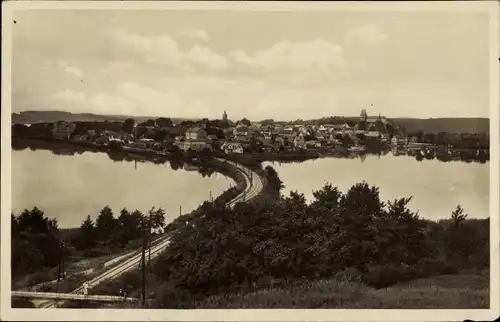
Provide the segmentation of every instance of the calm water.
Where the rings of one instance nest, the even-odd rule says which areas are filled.
[[[365,160],[354,159],[327,158],[297,163],[268,163],[264,165],[272,165],[278,173],[285,186],[282,193],[288,195],[290,191],[296,190],[304,194],[308,200],[313,200],[312,191],[322,188],[327,181],[345,192],[353,185],[361,181],[365,181],[380,188],[380,194],[383,201],[392,200],[396,198],[414,196],[408,207],[415,211],[419,210],[419,215],[424,218],[433,219],[447,218],[459,203],[470,218],[484,218],[489,216],[489,164],[454,162],[447,163],[436,160],[425,160],[419,163],[413,157],[385,155],[380,157],[374,156],[367,156]]]
[[[235,182],[217,173],[209,177],[203,177],[196,171],[172,170],[168,162],[160,165],[138,162],[136,170],[134,162],[113,162],[105,153],[85,153],[72,156],[56,155],[46,150],[26,150],[12,152],[12,209],[16,214],[24,209],[36,206],[44,211],[48,217],[57,218],[60,228],[79,227],[88,214],[94,219],[105,205],[109,205],[118,217],[120,209],[125,208],[131,210],[138,209],[145,212],[153,206],[165,208],[168,222],[178,217],[181,205],[183,214],[192,210],[210,197],[210,189],[214,198],[219,195]]]

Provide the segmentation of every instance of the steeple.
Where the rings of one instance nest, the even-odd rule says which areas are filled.
[[[362,109],[361,113],[360,114],[360,122],[365,122],[367,119],[367,113],[365,109]]]

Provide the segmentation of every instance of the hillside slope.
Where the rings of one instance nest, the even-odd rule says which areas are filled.
[[[75,113],[60,111],[26,111],[19,113],[12,113],[12,123],[20,123],[29,124],[36,123],[55,122],[60,120],[71,121],[97,122],[110,121],[123,121],[131,116],[125,115],[101,115],[89,113]],[[149,119],[155,119],[158,117],[142,116],[132,116],[137,122],[143,122]],[[182,121],[187,119],[172,118],[173,121]]]
[[[471,133],[489,133],[489,118],[446,118],[424,119],[402,118],[389,119],[394,124],[402,126],[409,132],[415,132],[419,131],[431,133],[447,132],[452,133],[468,132]]]

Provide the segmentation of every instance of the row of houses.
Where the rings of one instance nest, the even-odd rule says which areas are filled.
[[[61,121],[55,122],[52,128],[52,133],[54,137],[55,138],[63,140],[69,140],[69,139],[76,128],[75,124],[71,122]]]
[[[265,139],[270,139],[274,137],[283,137],[289,139],[289,140],[300,134],[307,136],[313,136],[319,140],[326,140],[335,135],[355,135],[362,134],[367,137],[380,138],[385,140],[389,140],[389,135],[384,125],[380,123],[373,123],[365,124],[363,123],[352,125],[346,123],[342,124],[307,125],[288,125],[282,126],[278,125],[274,126],[248,126],[240,124],[232,129],[232,135],[235,139],[239,139],[243,140],[249,137],[261,137]]]
[[[341,124],[307,125],[268,125],[262,126],[258,124],[247,125],[240,123],[233,127],[221,130],[224,138],[211,134],[207,134],[207,124],[197,124],[189,128],[181,130],[174,140],[170,139],[168,143],[173,145],[182,151],[194,150],[192,151],[213,150],[216,145],[226,153],[242,153],[245,149],[254,144],[260,145],[263,151],[272,151],[284,148],[297,149],[320,148],[326,146],[337,146],[342,144],[338,137],[350,136],[355,145],[358,143],[360,134],[383,141],[390,141],[392,146],[408,145],[412,139],[397,135],[390,138],[385,126],[380,117],[352,125],[347,123]],[[89,130],[88,133],[72,136],[75,141],[90,141],[104,145],[114,142],[120,143],[126,149],[164,149],[167,144],[158,142],[150,138],[159,129],[155,126],[138,131],[136,126],[130,135],[122,132],[104,131],[98,133],[94,130]],[[56,122],[53,128],[54,137],[62,139],[69,139],[75,128],[74,124],[70,122]]]

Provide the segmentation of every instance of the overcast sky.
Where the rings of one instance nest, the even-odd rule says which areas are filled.
[[[188,11],[132,11],[32,10],[14,12],[12,76],[12,108],[14,112],[26,110],[58,110],[107,114],[220,118],[225,109],[232,120],[244,117],[254,120],[269,118],[282,120],[340,115],[357,115],[365,107],[369,114],[381,114],[390,117],[489,117],[488,16],[484,13],[445,12],[395,13],[373,12],[302,12]]]

